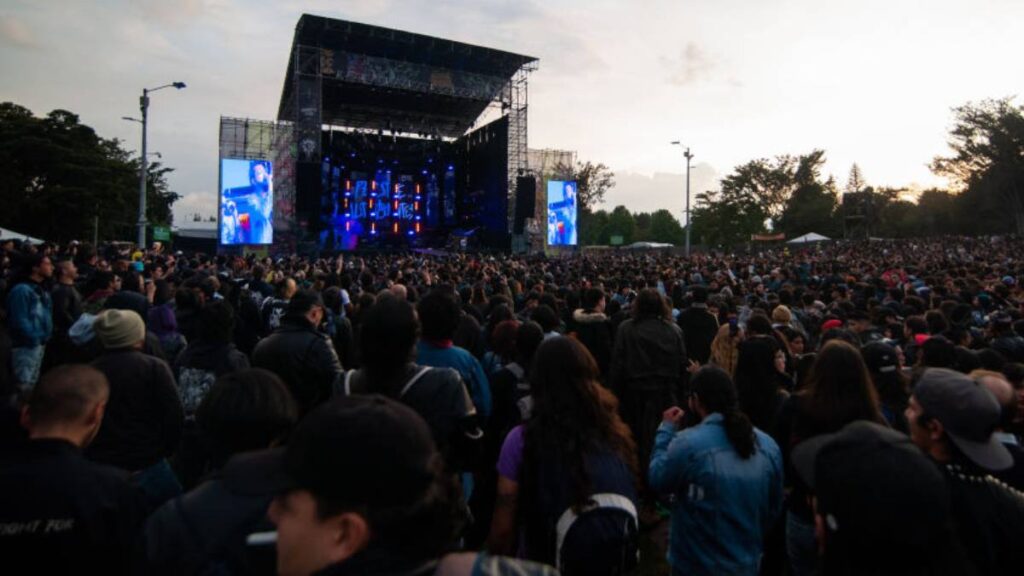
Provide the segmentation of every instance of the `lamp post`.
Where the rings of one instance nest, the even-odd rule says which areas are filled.
[[[685,254],[688,259],[690,256],[690,231],[691,227],[690,198],[690,174],[691,160],[693,156],[689,147],[684,145],[679,141],[674,141],[670,144],[685,147],[684,156],[686,160],[686,207],[685,211],[686,215],[685,244]]]
[[[145,250],[146,230],[146,179],[148,167],[147,140],[147,127],[149,100],[149,93],[166,88],[171,87],[181,90],[187,86],[184,82],[175,82],[150,89],[144,88],[140,100],[141,120],[124,116],[123,119],[140,123],[142,128],[142,135],[140,161],[139,190],[139,205],[137,243],[140,250]]]

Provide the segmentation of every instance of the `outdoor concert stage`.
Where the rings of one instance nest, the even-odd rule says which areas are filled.
[[[534,216],[534,179],[527,174],[527,79],[538,63],[535,58],[428,36],[304,14],[296,27],[276,121],[222,117],[220,128],[220,206],[219,243],[224,251],[268,243],[271,252],[356,250],[377,247],[476,247],[508,250],[515,232],[523,233],[523,218]]]

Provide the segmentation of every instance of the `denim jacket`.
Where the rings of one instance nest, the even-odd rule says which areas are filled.
[[[52,334],[52,301],[49,293],[36,283],[24,282],[15,286],[10,292],[7,299],[7,308],[9,320],[10,332],[14,347],[35,347],[45,344],[50,338]]]
[[[721,413],[711,413],[697,426],[679,432],[670,424],[662,423],[657,432],[649,469],[649,486],[657,492],[670,495],[672,500],[672,521],[668,558],[675,571],[690,574],[758,574],[765,536],[781,510],[783,497],[783,468],[780,449],[769,436],[756,429],[756,451],[747,459],[741,459],[727,439]]]

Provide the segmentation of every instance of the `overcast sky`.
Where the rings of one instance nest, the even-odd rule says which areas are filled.
[[[274,119],[295,24],[303,12],[418,32],[539,57],[540,67],[530,83],[529,146],[573,150],[583,159],[606,163],[618,173],[618,186],[608,196],[609,205],[625,203],[633,210],[668,208],[680,216],[684,204],[683,151],[668,142],[682,139],[695,153],[693,194],[707,189],[735,166],[755,158],[825,149],[828,172],[844,183],[851,164],[857,161],[870,185],[946,185],[926,168],[932,157],[943,153],[953,107],[968,101],[1019,94],[1024,76],[1024,2],[1012,0],[859,0],[696,0],[547,0],[319,1],[195,0],[1,0],[0,5],[0,99],[13,101],[41,114],[60,107],[77,113],[103,136],[122,138],[130,149],[139,146],[138,128],[120,117],[137,114],[140,89],[182,79],[187,90],[159,92],[152,97],[150,146],[176,169],[170,184],[184,196],[175,213],[214,213],[217,172],[217,127],[219,115]]]

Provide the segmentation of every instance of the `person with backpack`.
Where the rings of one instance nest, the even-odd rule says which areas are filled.
[[[381,296],[365,313],[362,330],[363,352],[363,367],[347,372],[341,382],[339,395],[378,394],[397,400],[411,407],[427,422],[449,472],[470,471],[479,456],[482,437],[475,408],[459,373],[453,369],[419,365],[413,361],[419,327],[419,321],[411,304],[392,295]]]
[[[512,325],[513,332],[514,359],[505,364],[491,379],[492,393],[492,414],[484,430],[482,465],[477,472],[479,481],[469,504],[475,521],[466,539],[467,545],[474,546],[483,543],[489,530],[495,501],[498,476],[495,468],[504,439],[513,428],[529,419],[532,407],[528,369],[531,365],[535,353],[544,338],[543,330],[536,322],[528,321],[516,326],[517,321],[506,321],[500,325]]]
[[[457,487],[442,468],[440,455],[433,443],[429,427],[415,411],[403,403],[378,395],[360,395],[335,399],[319,406],[300,422],[290,437],[287,447],[253,454],[252,463],[262,463],[262,470],[249,475],[248,490],[278,493],[267,512],[277,531],[249,535],[249,541],[276,542],[276,573],[282,576],[555,576],[556,572],[545,566],[476,552],[448,553],[455,548],[464,520]]]
[[[623,574],[638,563],[636,447],[627,426],[618,415],[616,397],[599,383],[599,368],[585,346],[570,338],[559,336],[546,339],[537,350],[530,381],[533,400],[533,417],[507,434],[497,465],[499,475],[496,504],[487,546],[492,552],[508,554],[518,549],[525,558],[553,565],[564,575]]]
[[[196,411],[219,377],[251,367],[248,357],[236,348],[231,339],[234,330],[235,316],[232,308],[225,300],[208,302],[200,312],[199,338],[187,346],[173,366],[173,371],[184,409],[185,419],[181,445],[173,460],[175,470],[186,490],[195,486],[200,478],[207,456],[198,438],[195,419]]]
[[[145,526],[140,574],[185,576],[203,574],[275,574],[274,556],[267,546],[253,546],[249,535],[273,530],[265,514],[275,493],[245,488],[254,472],[254,458],[258,460],[257,451],[272,447],[282,442],[297,422],[298,414],[295,402],[282,381],[271,372],[260,369],[244,369],[220,377],[198,405],[196,420],[199,436],[209,455],[211,472],[204,482],[189,492],[166,503],[152,514]]]
[[[490,415],[492,399],[488,380],[479,361],[470,352],[454,343],[455,335],[461,321],[462,314],[457,295],[448,286],[435,288],[419,301],[416,308],[422,327],[422,334],[417,346],[416,359],[417,363],[428,366],[453,368],[459,372],[469,392],[481,420],[485,421]],[[364,357],[366,353],[366,344],[361,342]]]
[[[779,447],[771,437],[754,427],[739,407],[736,388],[728,374],[719,368],[709,366],[698,371],[692,381],[687,408],[701,418],[698,425],[679,431],[685,413],[679,406],[667,409],[657,433],[648,475],[650,487],[661,494],[674,496],[668,559],[674,574],[759,574],[765,537],[781,512],[783,500],[783,463]]]

